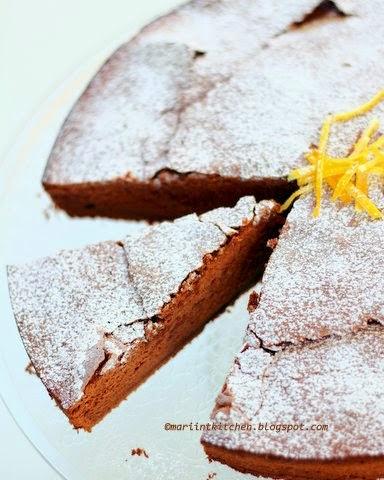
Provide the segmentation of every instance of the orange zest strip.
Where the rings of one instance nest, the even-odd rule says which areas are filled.
[[[349,168],[348,168],[338,181],[335,188],[333,192],[332,199],[335,200],[346,190],[352,178],[356,173],[358,166],[357,164],[356,164]]]
[[[281,206],[279,211],[283,211],[287,209],[293,202],[298,196],[308,193],[313,190],[313,189],[312,185],[307,185],[301,188],[300,188],[290,195],[290,196]]]
[[[362,209],[366,211],[370,216],[371,218],[376,219],[383,219],[383,214],[371,200],[353,185],[348,186],[348,193],[352,196]]]
[[[350,111],[334,115],[333,118],[335,122],[345,122],[359,116],[363,115],[371,110],[384,100],[384,90],[380,90],[374,97],[364,104]]]
[[[382,148],[384,145],[384,134],[377,139],[377,140],[372,143],[371,144],[372,147]]]
[[[372,137],[377,131],[379,128],[379,122],[377,119],[373,119],[366,128],[361,135],[359,139],[356,143],[354,148],[353,153],[358,154],[364,150],[368,145]]]
[[[295,180],[299,186],[298,190],[291,195],[281,207],[281,211],[286,210],[296,198],[313,190],[315,197],[315,205],[312,216],[317,217],[320,213],[324,182],[332,189],[331,199],[349,203],[354,202],[357,211],[364,211],[373,219],[383,218],[382,213],[368,196],[369,175],[375,175],[384,176],[384,135],[377,137],[380,125],[378,119],[373,119],[364,130],[355,144],[351,153],[344,157],[333,157],[327,153],[327,148],[332,124],[346,122],[358,116],[364,115],[384,100],[384,90],[381,90],[366,103],[350,111],[332,115],[325,120],[320,132],[319,144],[317,148],[312,148],[304,156],[310,165],[292,170],[288,176],[288,180]]]
[[[363,132],[356,144],[354,149],[354,153],[360,153],[367,148],[372,136],[378,131],[380,125],[378,119],[373,119],[367,127]],[[356,172],[356,178],[355,182],[356,188],[360,190],[364,195],[368,196],[368,176],[366,172],[367,170],[363,171],[358,168]],[[361,208],[358,202],[355,202],[355,207],[356,211],[361,211]],[[364,165],[364,156],[362,156],[359,163]],[[366,161],[365,165],[370,162]]]
[[[375,167],[371,169],[370,173],[374,175],[383,176],[384,176],[384,167]]]
[[[329,137],[331,125],[332,118],[330,117],[325,121],[321,130],[320,137],[318,152],[318,156],[316,164],[315,181],[315,194],[316,202],[315,207],[313,212],[313,216],[315,217],[319,216],[320,212],[322,195],[323,179],[324,158],[325,152]]]

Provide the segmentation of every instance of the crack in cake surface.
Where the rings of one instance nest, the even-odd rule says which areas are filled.
[[[226,380],[223,392],[230,392],[231,401],[222,408],[220,397],[211,417],[213,422],[229,424],[248,423],[252,429],[244,431],[215,431],[203,433],[202,441],[208,455],[241,471],[276,477],[336,479],[347,478],[377,478],[382,476],[384,447],[381,436],[373,434],[382,428],[384,417],[380,400],[383,395],[382,377],[384,373],[384,305],[382,269],[384,262],[382,243],[384,224],[382,220],[371,220],[366,213],[357,213],[353,206],[331,201],[326,190],[322,215],[316,219],[312,217],[313,199],[310,194],[297,200],[288,216],[264,273],[260,294],[251,295],[249,307],[250,318],[243,345]],[[370,195],[380,208],[384,209],[383,180],[372,176],[369,187]],[[299,429],[282,434],[263,425],[298,425]],[[311,425],[327,426],[319,431],[310,430]]]
[[[253,198],[247,197],[242,199],[234,209],[223,209],[200,216],[192,215],[176,220],[173,224],[166,222],[146,229],[133,238],[118,242],[107,242],[77,250],[65,251],[56,256],[38,260],[26,266],[9,267],[9,280],[12,303],[22,338],[40,376],[50,392],[61,404],[64,409],[71,407],[83,396],[84,388],[95,374],[102,375],[114,367],[127,361],[133,348],[140,342],[145,342],[163,328],[162,311],[179,292],[189,288],[189,283],[199,278],[199,270],[204,265],[206,256],[212,256],[235,236],[244,223],[257,223],[276,209],[276,203],[266,200],[257,205]]]
[[[266,268],[259,303],[250,315],[251,320],[250,327],[263,342],[264,346],[273,349],[284,343],[298,343],[334,335],[340,335],[366,328],[369,320],[373,319],[380,323],[384,322],[384,300],[380,265],[384,264],[384,260],[382,248],[383,222],[369,220],[365,215],[355,212],[353,207],[335,204],[325,197],[323,218],[313,219],[311,213],[313,202],[311,196],[298,200],[287,218],[288,228],[283,228],[277,245]],[[382,190],[382,181],[372,185],[372,196],[377,198],[377,203],[383,205],[383,197],[373,192]]]
[[[307,426],[316,423],[329,423],[329,429],[316,434],[307,430],[280,435],[273,431],[204,433],[203,441],[230,449],[242,450],[260,455],[271,455],[283,458],[327,460],[382,455],[383,445],[380,436],[367,434],[372,428],[379,429],[384,419],[379,400],[383,394],[382,382],[376,382],[384,373],[383,351],[384,339],[383,326],[371,326],[366,330],[337,339],[319,341],[313,344],[290,347],[271,356],[256,347],[251,347],[247,359],[243,353],[239,355],[241,368],[235,363],[227,380],[232,393],[234,408],[227,412],[215,411],[215,422],[249,422],[257,427],[258,423],[303,424]],[[264,358],[267,366],[262,368]]]
[[[106,171],[101,162],[101,156],[105,151],[97,125],[86,119],[88,114],[107,115],[102,105],[103,99],[119,88],[122,93],[130,94],[124,82],[132,76],[130,89],[141,82],[146,88],[146,84],[140,76],[135,77],[131,64],[139,74],[146,72],[146,81],[157,78],[156,100],[151,102],[154,118],[147,117],[147,125],[153,124],[155,130],[150,134],[136,137],[147,146],[148,150],[138,149],[139,159],[134,161],[135,153],[133,149],[127,156],[133,160],[129,168],[113,167],[116,161],[122,162],[120,153],[114,146],[110,151],[109,158],[116,157],[113,161],[108,163],[108,174],[103,180],[125,176],[127,172],[139,179],[144,177],[142,159],[152,158],[152,171],[146,175],[147,180],[164,166],[157,166],[153,159],[158,157],[158,152],[165,152],[173,137],[169,122],[174,125],[173,112],[185,105],[192,105],[218,82],[222,82],[237,69],[238,63],[251,56],[260,48],[260,43],[271,35],[271,29],[278,31],[296,18],[300,18],[317,5],[315,1],[300,1],[285,7],[279,4],[280,15],[271,16],[271,7],[264,1],[251,8],[246,0],[236,5],[223,1],[214,18],[220,35],[209,36],[204,40],[211,48],[197,47],[194,37],[199,31],[204,36],[201,26],[193,23],[195,16],[200,14],[198,3],[188,5],[170,15],[169,20],[163,18],[147,28],[129,44],[120,48],[104,67],[86,92],[84,98],[73,111],[61,134],[62,141],[58,141],[45,177],[46,182],[57,183],[57,174],[59,169],[65,177],[69,172],[60,159],[72,150],[72,156],[77,157],[82,153],[81,163],[88,164],[90,146],[94,145],[92,176],[97,169],[101,179]],[[105,127],[113,128],[113,104],[117,110],[123,106],[123,98],[117,94],[108,101],[110,113],[109,120],[101,125],[105,135]],[[130,110],[136,115],[135,124],[140,123],[137,108],[149,100],[132,91]],[[92,130],[98,144],[94,143],[89,136],[87,149],[82,148],[79,133],[83,128]],[[67,177],[70,182],[75,183],[79,181],[95,181],[96,177],[88,177],[89,166],[75,178]],[[126,139],[131,135],[131,146],[133,137],[129,129],[133,127],[132,123],[126,118],[121,117],[121,125],[128,128],[125,138],[121,137],[122,144],[127,146]],[[177,21],[183,22],[190,19],[191,37],[181,28],[177,28]],[[233,66],[227,71],[231,62],[222,60],[223,55],[233,57],[233,37],[238,49],[232,62]],[[227,38],[228,25],[224,22],[231,22],[235,27],[236,36],[232,31],[232,41]],[[128,70],[123,74],[118,63],[126,58],[128,62]],[[94,94],[101,85],[104,90],[97,103],[94,98]],[[193,57],[196,50],[207,52],[196,62]],[[245,34],[250,35],[252,31],[253,41],[248,46],[245,40]],[[108,79],[111,71],[120,76],[120,80]],[[247,11],[247,22],[239,21],[243,12]],[[119,135],[118,130],[111,130],[111,133]],[[154,140],[149,145],[149,139],[152,135]],[[76,168],[74,163],[67,168]],[[82,166],[76,161],[77,169]],[[161,127],[158,122],[162,116]],[[171,29],[168,21],[173,22]],[[90,103],[86,107],[85,100]],[[199,172],[205,172],[199,168]]]

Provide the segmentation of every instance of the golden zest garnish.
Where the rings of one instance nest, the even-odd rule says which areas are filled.
[[[372,174],[384,176],[384,135],[375,138],[379,128],[379,123],[377,119],[373,119],[362,133],[350,154],[345,157],[333,157],[327,154],[327,147],[332,124],[346,122],[358,116],[365,114],[384,100],[384,90],[382,90],[369,101],[354,110],[329,116],[325,121],[321,129],[318,148],[312,148],[305,156],[310,165],[293,170],[289,174],[288,179],[297,181],[299,189],[291,195],[281,207],[281,211],[287,209],[298,196],[313,191],[315,196],[315,206],[313,214],[316,218],[320,213],[324,182],[329,186],[332,192],[332,200],[338,199],[344,203],[354,203],[356,211],[365,211],[373,219],[383,218],[383,214],[368,196],[368,176]]]

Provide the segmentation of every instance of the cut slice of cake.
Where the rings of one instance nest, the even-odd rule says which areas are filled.
[[[51,395],[75,427],[88,430],[142,382],[151,373],[176,352],[260,273],[268,256],[267,240],[276,234],[281,222],[277,204],[271,201],[256,203],[253,197],[244,197],[233,209],[221,208],[199,216],[192,214],[174,221],[148,227],[141,232],[120,242],[105,242],[75,250],[66,251],[22,266],[8,267],[9,288],[16,321],[27,352],[35,369]]]
[[[236,359],[212,415],[214,422],[249,422],[255,429],[245,432],[207,432],[202,440],[208,456],[242,471],[277,478],[335,479],[348,478],[377,478],[384,475],[384,444],[381,432],[384,426],[383,391],[384,357],[384,251],[383,246],[384,222],[371,220],[352,206],[342,206],[324,198],[320,217],[312,218],[313,198],[308,196],[298,200],[289,215],[265,271],[260,295],[252,294],[250,302],[250,319],[243,349]],[[285,431],[259,430],[259,424],[304,424],[309,430]],[[371,198],[383,209],[382,184],[373,182]],[[315,425],[327,424],[329,430],[310,430]]]
[[[364,331],[313,343],[307,342],[302,345],[283,348],[274,354],[262,348],[256,338],[239,354],[216,405],[212,420],[219,425],[250,425],[251,429],[204,432],[203,443],[208,456],[243,472],[272,478],[320,480],[345,479],[380,479],[384,473],[384,445],[382,433],[384,424],[383,404],[384,388],[384,328],[370,325]]]
[[[263,278],[263,285],[257,307],[251,315],[252,321],[258,327],[256,332],[265,347],[273,350],[281,345],[296,344],[306,340],[313,341],[330,336],[338,336],[363,329],[373,320],[384,324],[384,277],[381,272],[384,267],[384,251],[383,247],[384,221],[372,221],[366,215],[356,211],[353,206],[342,206],[331,201],[325,197],[321,214],[317,219],[312,216],[313,202],[312,196],[308,196],[297,201],[289,215],[279,237],[277,245],[266,268]],[[377,183],[372,189],[371,197],[376,199],[376,203],[383,209],[383,183]]]
[[[114,53],[96,75],[67,118],[59,134],[46,167],[43,184],[57,206],[66,210],[70,215],[157,219],[175,217],[191,212],[199,213],[220,206],[233,206],[239,197],[251,194],[259,198],[283,198],[295,187],[285,179],[290,170],[302,163],[302,154],[317,137],[318,127],[328,112],[343,110],[362,99],[368,98],[380,88],[384,71],[381,48],[383,25],[376,11],[381,9],[380,2],[299,0],[294,2],[239,0],[200,1],[195,0],[154,22]]]

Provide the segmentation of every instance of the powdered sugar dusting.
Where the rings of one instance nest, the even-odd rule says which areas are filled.
[[[76,105],[61,130],[50,158],[44,178],[47,182],[58,183],[79,183],[101,179],[105,180],[126,176],[143,179],[145,163],[161,154],[167,146],[167,140],[174,130],[177,119],[175,108],[184,85],[189,82],[189,66],[192,60],[192,53],[185,45],[167,44],[158,44],[149,46],[123,45],[104,66]]]
[[[158,315],[163,305],[170,301],[171,297],[179,290],[180,285],[192,271],[196,270],[202,266],[204,255],[218,250],[227,240],[244,222],[259,221],[261,217],[269,214],[276,204],[267,201],[256,204],[254,197],[243,197],[234,208],[220,208],[199,216],[195,214],[188,215],[172,222],[164,222],[150,229],[136,237],[129,237],[123,241],[129,265],[129,273],[142,300],[144,309],[148,317]]]
[[[63,408],[67,408],[80,398],[83,388],[105,356],[105,334],[111,333],[121,325],[136,321],[145,316],[137,295],[128,280],[127,266],[123,249],[114,242],[106,242],[78,250],[64,251],[53,257],[47,257],[24,266],[13,266],[8,268],[9,286],[14,313],[26,348],[39,375],[48,389],[61,403]]]
[[[290,32],[275,39],[264,49],[243,65],[229,81],[217,86],[203,101],[195,103],[183,113],[177,132],[170,141],[170,151],[163,166],[181,172],[193,170],[206,173],[245,178],[286,176],[291,169],[303,163],[303,155],[312,143],[317,143],[319,130],[325,118],[331,113],[348,110],[366,101],[381,89],[384,67],[381,61],[384,52],[380,40],[384,27],[360,17],[349,17],[342,20],[321,24],[316,27]],[[351,144],[359,130],[366,122],[365,118],[348,124],[348,131],[343,126],[343,135],[335,135],[331,152],[343,155],[345,146]],[[380,121],[384,122],[384,111],[380,108],[376,111]]]
[[[353,206],[342,206],[333,202],[326,196],[320,217],[316,219],[312,217],[313,199],[310,195],[297,201],[287,220],[265,272],[259,305],[251,315],[251,327],[266,347],[273,348],[283,342],[297,343],[307,339],[315,340],[328,335],[340,335],[363,328],[371,318],[384,324],[384,286],[382,272],[384,265],[384,252],[383,247],[384,221],[373,221],[360,213],[356,213]],[[381,204],[383,200],[382,184],[378,184],[381,194]]]
[[[177,293],[181,283],[188,275],[192,271],[202,266],[203,256],[207,253],[215,251],[226,241],[226,237],[221,230],[212,224],[201,222],[196,214],[192,214],[172,222],[164,222],[148,230],[138,238],[128,238],[123,241],[129,265],[129,272],[136,286],[143,303],[144,310],[149,317],[158,314],[163,305],[171,300],[171,295]]]
[[[257,222],[258,220],[270,210],[274,208],[275,202],[266,200],[256,203],[254,197],[247,196],[249,197],[244,197],[239,200],[235,208],[219,208],[205,213],[200,216],[200,219],[205,222],[210,222],[216,225],[228,236],[236,232],[236,229],[244,223],[252,220]]]
[[[372,221],[364,214],[355,212],[353,205],[344,206],[331,201],[327,190],[323,198],[321,216],[313,218],[313,195],[298,199],[289,215],[264,273],[258,305],[253,305],[242,351],[236,358],[232,369],[226,381],[223,393],[229,401],[223,408],[220,395],[212,418],[218,422],[251,422],[255,429],[250,431],[221,431],[203,434],[203,441],[229,449],[237,449],[261,455],[269,454],[291,459],[335,460],[357,456],[383,456],[384,444],[382,437],[371,432],[381,431],[384,419],[381,401],[384,391],[381,379],[384,373],[384,327],[370,323],[384,324],[384,286],[382,272],[384,265],[383,241],[384,221]],[[307,429],[289,433],[258,429],[258,424],[304,424]],[[383,182],[377,178],[371,178],[370,195],[381,209],[384,205]],[[309,430],[312,424],[328,425],[328,430],[315,431]]]
[[[121,178],[149,180],[162,168],[171,168],[180,172],[218,173],[245,177],[286,175],[308,144],[308,137],[315,133],[324,110],[326,97],[318,92],[328,92],[317,74],[320,60],[329,71],[352,52],[346,51],[348,42],[338,41],[339,57],[328,62],[318,49],[330,48],[340,33],[340,22],[333,22],[317,44],[305,35],[303,39],[286,32],[291,24],[302,19],[319,4],[317,0],[296,0],[287,2],[242,0],[235,2],[227,0],[205,2],[196,0],[147,27],[130,42],[122,46],[105,64],[80,99],[64,124],[50,158],[44,178],[44,182],[56,184],[106,181]],[[297,60],[298,55],[312,58],[311,71],[302,73],[304,69]],[[291,38],[291,44],[281,51],[282,63],[279,68],[279,36]],[[285,123],[293,128],[280,138],[276,133]],[[345,70],[338,68],[334,75],[343,84]],[[295,115],[294,122],[281,121],[281,111],[286,115]],[[287,62],[294,67],[287,82],[281,82],[287,73]],[[372,42],[374,46],[369,55],[373,62],[380,47]],[[350,27],[348,41],[354,37],[355,31]],[[369,92],[369,87],[360,82],[363,87],[363,93]],[[277,55],[274,67],[270,71],[272,59]],[[244,74],[239,67],[246,64]],[[265,49],[269,43],[274,47]],[[330,107],[336,106],[331,100]]]
[[[57,256],[44,258],[23,266],[13,266],[8,269],[10,294],[17,323],[27,351],[39,375],[50,392],[66,410],[82,397],[84,388],[97,369],[101,366],[100,374],[105,373],[119,363],[128,361],[131,353],[137,342],[147,341],[146,336],[148,329],[155,333],[157,325],[151,320],[179,289],[182,282],[203,264],[204,255],[215,253],[227,240],[224,229],[239,228],[245,220],[258,222],[262,215],[264,221],[276,208],[275,202],[262,202],[259,207],[253,198],[247,197],[232,209],[225,210],[228,223],[222,222],[223,230],[214,223],[215,214],[209,219],[201,219],[195,215],[186,216],[172,223],[168,222],[149,227],[136,236],[120,242],[106,242],[76,250],[60,252]]]
[[[280,351],[273,356],[258,348],[250,347],[240,354],[227,380],[226,390],[232,397],[230,410],[219,408],[214,417],[216,422],[251,422],[256,428],[250,431],[208,432],[203,435],[204,441],[230,449],[240,449],[260,455],[270,454],[291,459],[315,459],[330,460],[354,457],[384,455],[384,442],[382,436],[374,433],[381,431],[384,423],[384,414],[382,409],[384,364],[384,329],[376,326],[354,335],[347,335],[339,340],[335,338],[317,343]],[[317,431],[307,430],[284,432],[258,430],[258,425],[265,422],[279,424],[328,425],[328,431]]]

